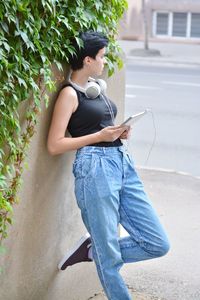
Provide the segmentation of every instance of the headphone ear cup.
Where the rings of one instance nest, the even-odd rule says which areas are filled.
[[[102,79],[97,79],[96,81],[99,85],[101,89],[101,91],[104,95],[106,93],[107,85],[106,81]]]
[[[98,97],[101,92],[101,88],[100,85],[94,82],[89,82],[88,81],[87,86],[85,90],[85,95],[89,98],[94,99]]]

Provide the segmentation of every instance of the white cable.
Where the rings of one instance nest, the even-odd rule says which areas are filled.
[[[151,113],[154,130],[154,133],[153,140],[151,144],[150,149],[148,152],[147,158],[146,159],[144,163],[144,165],[145,167],[149,159],[151,153],[155,144],[156,140],[157,133],[156,130],[155,118],[153,113],[151,109],[147,109],[149,110],[147,111]],[[126,151],[130,153],[131,152],[130,149],[130,139],[128,138],[129,139],[125,140],[126,143],[124,144],[125,148]]]
[[[147,158],[144,164],[146,166],[147,163],[149,159],[151,153],[156,141],[157,132],[156,131],[155,118],[153,113],[152,110],[149,110],[149,111],[151,114],[153,123],[154,131],[154,135],[153,139],[149,152],[147,156]]]

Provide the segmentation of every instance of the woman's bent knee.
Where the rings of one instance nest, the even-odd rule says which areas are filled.
[[[160,243],[155,244],[151,245],[153,244],[146,244],[145,250],[151,255],[152,255],[152,258],[161,257],[167,254],[170,248],[170,245],[168,240],[166,239],[164,239],[159,242]]]
[[[158,251],[158,257],[164,256],[165,255],[169,252],[170,246],[169,241],[167,240],[163,240],[161,245],[159,246]]]

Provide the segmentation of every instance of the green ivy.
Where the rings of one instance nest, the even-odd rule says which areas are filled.
[[[38,116],[41,111],[41,102],[45,101],[47,108],[48,102],[47,92],[52,92],[55,88],[55,83],[52,79],[52,74],[51,67],[54,63],[61,72],[62,70],[62,64],[68,62],[68,56],[75,51],[70,41],[72,37],[76,37],[77,42],[81,47],[81,42],[78,36],[79,31],[85,31],[90,29],[100,31],[109,36],[110,44],[108,49],[107,60],[109,77],[114,72],[114,68],[116,64],[120,67],[123,63],[119,57],[120,49],[116,41],[117,28],[119,20],[127,7],[127,0],[24,0],[0,0],[0,75],[1,79],[0,84],[0,247],[3,239],[7,237],[8,225],[13,223],[12,217],[14,204],[20,202],[17,197],[17,193],[22,182],[22,174],[24,167],[24,162],[31,139],[35,132]],[[20,123],[19,108],[25,100],[28,108],[26,112],[26,124],[25,129]]]

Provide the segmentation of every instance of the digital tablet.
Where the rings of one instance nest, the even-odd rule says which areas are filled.
[[[146,109],[146,110],[131,116],[126,119],[120,126],[130,126],[135,122],[137,121],[142,117],[148,112],[149,112],[149,109]]]

